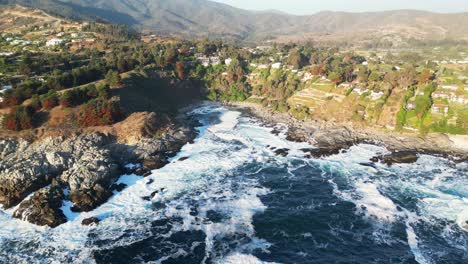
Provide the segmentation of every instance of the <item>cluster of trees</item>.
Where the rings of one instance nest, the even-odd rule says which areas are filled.
[[[24,130],[33,128],[33,118],[35,111],[32,107],[28,106],[16,106],[11,108],[9,114],[5,115],[2,122],[2,125],[4,129],[16,131]]]
[[[101,98],[96,98],[98,99],[93,99],[86,103],[80,106],[79,112],[77,113],[76,118],[79,124],[84,127],[95,126],[107,125],[112,124],[121,120],[123,116],[119,105],[117,101],[110,100],[106,100]]]

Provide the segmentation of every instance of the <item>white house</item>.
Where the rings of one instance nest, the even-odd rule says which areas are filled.
[[[52,46],[61,45],[59,44],[63,43],[64,40],[63,39],[53,38],[51,39],[46,42],[46,46]]]
[[[371,99],[374,100],[380,99],[384,94],[385,93],[381,91],[377,92],[372,91],[370,95]]]
[[[450,98],[449,94],[444,93],[440,92],[434,92],[433,94],[432,92],[432,97],[435,98],[449,99]]]
[[[71,37],[74,38],[78,38],[79,36],[79,34],[77,33],[71,33]]]
[[[6,86],[1,86],[0,89],[0,103],[4,102],[3,101],[3,97],[2,95],[7,91],[12,89],[12,86],[10,85],[4,85]]]
[[[282,67],[282,63],[278,62],[273,64],[270,66],[274,69],[280,69]]]
[[[449,108],[448,105],[440,104],[434,104],[432,107],[432,112],[435,113],[441,113],[446,114],[449,112]]]
[[[409,101],[406,106],[407,111],[408,110],[412,110],[415,109],[415,102],[413,101]]]
[[[358,87],[354,89],[353,92],[358,94],[361,95],[369,91],[368,89]]]
[[[225,65],[229,66],[232,62],[232,59],[230,58],[226,59],[225,60]]]
[[[441,88],[444,89],[448,90],[457,91],[458,89],[458,87],[454,85],[441,85]]]

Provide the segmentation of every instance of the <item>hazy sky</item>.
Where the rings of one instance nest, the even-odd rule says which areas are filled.
[[[213,0],[215,1],[246,9],[257,10],[263,10],[274,9],[296,14],[310,14],[325,10],[338,11],[350,11],[354,12],[365,11],[376,11],[402,9],[413,9],[426,10],[440,12],[468,12],[468,0]]]

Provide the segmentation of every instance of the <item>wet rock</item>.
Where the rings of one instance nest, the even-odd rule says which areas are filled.
[[[377,168],[375,164],[372,162],[361,162],[363,163],[358,163],[362,166],[374,168],[376,169]]]
[[[19,208],[13,213],[13,217],[25,220],[36,225],[43,226],[55,227],[66,222],[67,220],[61,209],[64,195],[61,189],[57,186],[49,186],[38,191],[27,200],[23,201],[19,206]]]
[[[274,151],[276,155],[286,157],[289,153],[289,149],[285,148],[281,148],[283,149],[278,149]]]
[[[300,150],[307,154],[308,157],[318,158],[327,157],[333,155],[339,154],[340,152],[343,148],[341,147],[334,147],[330,148],[308,148],[302,149]]]
[[[158,155],[153,156],[145,159],[142,164],[146,170],[154,170],[159,169],[163,167],[168,163],[167,158],[162,155],[158,154]]]
[[[70,197],[69,198],[74,204],[71,211],[78,212],[88,212],[94,209],[98,206],[105,202],[112,196],[112,192],[109,188],[105,188],[99,184],[96,184],[92,189],[82,190],[78,190],[70,193]]]
[[[419,157],[418,156],[417,152],[411,151],[402,151],[398,152],[394,152],[390,154],[383,155],[374,157],[370,160],[374,162],[375,162],[379,161],[388,165],[391,165],[395,163],[413,163],[417,161]]]
[[[87,218],[83,220],[81,224],[85,226],[98,225],[100,221],[98,218],[94,217],[89,217],[91,218]]]
[[[177,160],[179,161],[183,161],[189,159],[189,157],[182,157]]]
[[[297,142],[308,142],[311,137],[311,133],[308,131],[304,129],[298,128],[291,128],[287,131],[287,135],[286,139],[290,141]]]
[[[112,191],[115,191],[120,192],[124,190],[127,186],[125,183],[121,183],[119,184],[113,184],[111,188]]]
[[[153,179],[149,179],[147,183],[145,184],[149,185],[153,183],[155,181]]]

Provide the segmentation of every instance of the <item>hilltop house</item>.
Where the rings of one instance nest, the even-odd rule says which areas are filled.
[[[371,99],[373,100],[377,100],[381,98],[384,94],[385,93],[381,91],[377,92],[372,91],[370,95]]]
[[[459,90],[458,89],[458,87],[454,85],[441,85],[440,87],[443,89],[455,91]]]
[[[415,101],[408,101],[406,105],[406,109],[409,110],[414,110],[415,108]]]
[[[449,106],[445,104],[434,104],[432,107],[432,113],[439,113],[448,114],[449,110]]]
[[[433,94],[432,92],[432,97],[435,98],[448,99],[450,98],[449,94],[441,92],[434,92]]]
[[[0,89],[0,103],[4,102],[3,101],[3,97],[2,95],[9,90],[13,89],[12,88],[12,85],[3,85],[5,86],[1,86]]]
[[[369,91],[368,89],[358,87],[354,89],[353,92],[358,94],[361,95]]]
[[[280,69],[282,67],[282,63],[278,62],[271,65],[272,70],[273,69]]]
[[[62,44],[64,41],[63,39],[53,38],[51,39],[46,42],[46,46],[54,46]]]

